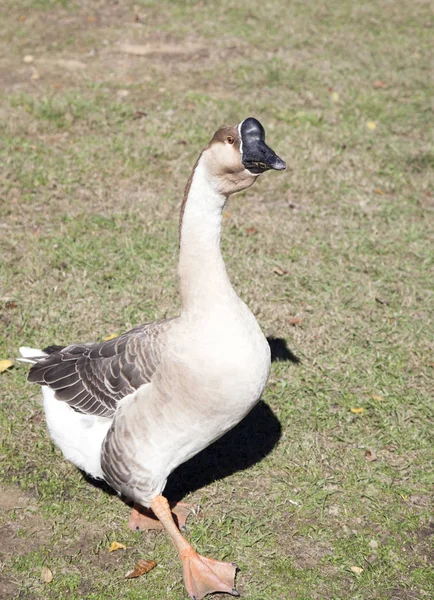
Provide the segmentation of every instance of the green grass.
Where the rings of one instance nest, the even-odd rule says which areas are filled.
[[[432,226],[434,209],[429,8],[428,3],[276,2],[241,4],[228,0],[213,3],[147,1],[117,5],[26,0],[10,4],[2,22],[1,163],[0,359],[16,357],[19,346],[97,340],[145,321],[176,314],[179,309],[176,274],[178,212],[184,186],[194,161],[217,127],[252,115],[264,122],[270,144],[289,164],[286,174],[266,174],[252,189],[230,201],[224,218],[223,251],[236,292],[250,305],[266,335],[282,338],[301,362],[274,362],[263,405],[236,430],[179,472],[176,482],[203,511],[188,522],[187,535],[202,553],[239,563],[238,589],[248,600],[389,600],[416,600],[432,597],[432,512],[433,269]],[[0,375],[0,500],[0,597],[93,600],[113,597],[181,600],[186,597],[176,554],[164,533],[132,534],[126,527],[129,509],[118,498],[90,485],[49,441],[38,390],[26,384],[26,368],[18,364]],[[128,581],[123,578],[139,558],[154,558],[159,565],[144,578]],[[157,53],[138,58],[120,52],[121,43],[156,44]],[[49,585],[40,581],[41,566],[48,566],[55,576]],[[125,543],[127,551],[107,553],[113,539]],[[179,54],[164,55],[163,46],[178,47]],[[276,265],[288,272],[281,277],[272,271]]]

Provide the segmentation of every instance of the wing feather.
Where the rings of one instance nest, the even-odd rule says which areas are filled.
[[[118,402],[124,397],[150,381],[161,359],[161,355],[164,348],[164,334],[173,323],[174,319],[165,319],[137,327],[115,339],[98,344],[74,344],[66,347],[52,346],[50,355],[40,359],[31,367],[28,377],[29,382],[47,385],[54,390],[56,399],[66,402],[76,410],[83,413],[109,417],[115,413]]]

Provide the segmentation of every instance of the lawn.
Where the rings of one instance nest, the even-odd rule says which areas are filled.
[[[15,361],[19,345],[43,346],[101,339],[147,321],[177,314],[179,303],[176,275],[179,209],[185,184],[197,156],[217,128],[255,115],[264,125],[269,143],[289,166],[284,174],[266,173],[252,189],[231,199],[224,214],[223,253],[236,292],[252,308],[276,355],[263,401],[236,429],[174,473],[167,494],[200,506],[200,512],[187,520],[187,536],[203,554],[238,562],[237,588],[245,600],[423,600],[434,595],[432,533],[434,343],[433,326],[434,209],[431,86],[432,11],[429,2],[270,1],[102,1],[6,0],[0,24],[1,208],[0,359],[11,359],[15,364],[0,375],[0,598],[181,600],[186,598],[179,561],[165,533],[133,533],[126,528],[130,508],[108,491],[94,486],[57,451],[47,435],[38,387],[26,384],[27,368]],[[158,566],[142,579],[123,579],[140,558],[154,559]],[[127,549],[108,553],[111,541],[123,542]],[[42,566],[52,570],[51,584],[41,578]]]

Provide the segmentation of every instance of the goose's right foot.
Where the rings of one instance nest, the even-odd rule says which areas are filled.
[[[133,531],[135,531],[162,529],[164,527],[150,508],[143,507],[139,504],[135,503],[131,513],[130,519],[127,527]],[[194,508],[192,505],[185,503],[179,502],[171,505],[171,511],[174,517],[176,523],[180,529],[185,527],[186,521],[189,515],[194,512]]]

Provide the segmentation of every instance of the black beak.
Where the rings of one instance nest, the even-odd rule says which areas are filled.
[[[242,122],[240,128],[240,132],[242,143],[241,152],[242,150],[242,162],[245,168],[255,175],[271,169],[278,170],[284,170],[286,166],[285,162],[277,156],[275,152],[265,143],[265,130],[259,121],[251,117]]]

